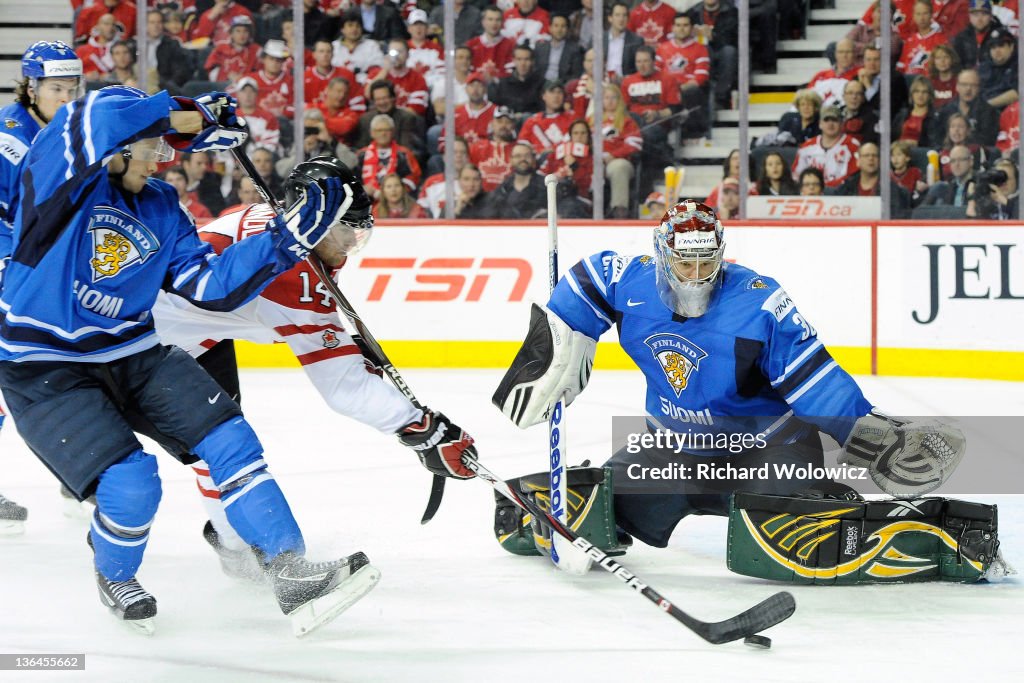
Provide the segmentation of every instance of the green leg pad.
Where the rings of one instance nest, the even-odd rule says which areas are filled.
[[[727,561],[729,569],[739,574],[794,583],[833,585],[935,581],[973,582],[981,578],[995,556],[998,548],[996,507],[944,498],[922,498],[910,500],[850,501],[738,493],[733,496],[729,518]]]

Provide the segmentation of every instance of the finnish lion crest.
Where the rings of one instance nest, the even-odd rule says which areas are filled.
[[[690,381],[692,373],[698,370],[700,361],[708,356],[704,350],[686,338],[678,335],[666,333],[660,333],[647,338],[644,342],[649,348],[665,374],[667,380],[678,398],[687,387]]]
[[[126,268],[138,263],[142,263],[159,249],[159,244],[152,232],[131,215],[110,206],[100,206],[95,209],[88,228],[92,236],[92,257],[90,261],[93,282],[103,279],[117,276]]]

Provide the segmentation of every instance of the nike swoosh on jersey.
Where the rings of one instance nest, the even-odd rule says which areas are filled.
[[[627,299],[627,303],[626,301],[628,307],[633,307],[644,304],[645,303],[644,301],[634,302],[630,299]]]
[[[208,398],[208,403],[211,405],[215,404],[219,399],[221,395],[222,392],[218,392],[215,396],[211,397]]]

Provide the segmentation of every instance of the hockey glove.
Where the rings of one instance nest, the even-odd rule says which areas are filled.
[[[195,135],[184,135],[174,132],[165,136],[169,144],[176,149],[187,152],[226,150],[236,147],[244,143],[248,137],[244,119],[237,117],[237,100],[223,92],[211,92],[193,99],[182,97],[172,98],[175,108],[185,111],[197,111],[202,115],[205,125],[203,130]]]
[[[424,467],[433,473],[441,476],[460,479],[469,479],[476,475],[462,464],[462,457],[477,459],[477,453],[473,438],[441,413],[424,408],[424,414],[420,421],[406,425],[397,434],[400,442],[415,451]]]
[[[281,216],[276,217],[268,224],[271,230],[287,236],[293,244],[287,248],[288,252],[296,256],[298,260],[305,259],[313,248],[325,238],[331,226],[341,219],[351,202],[351,189],[338,178],[327,178],[308,185],[300,198]]]

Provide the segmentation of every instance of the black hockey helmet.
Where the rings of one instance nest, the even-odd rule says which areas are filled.
[[[363,247],[368,240],[375,220],[371,214],[372,201],[365,191],[359,178],[350,168],[333,156],[321,155],[302,162],[294,167],[284,183],[286,206],[290,206],[299,199],[307,186],[312,183],[329,178],[337,178],[341,180],[349,196],[343,217],[331,230],[336,239],[332,241],[347,255],[351,255]]]

